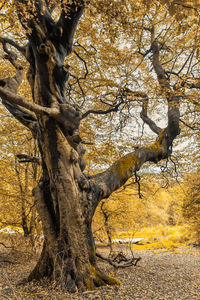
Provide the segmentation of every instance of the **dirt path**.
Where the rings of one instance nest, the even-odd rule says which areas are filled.
[[[137,250],[133,252],[135,256],[143,257],[136,267],[130,267],[127,269],[121,269],[115,270],[111,267],[102,263],[102,267],[108,272],[120,279],[122,283],[120,287],[104,287],[94,291],[81,294],[70,295],[59,290],[52,290],[45,281],[43,284],[32,283],[17,287],[15,285],[20,279],[26,277],[36,261],[25,258],[13,257],[8,258],[19,262],[18,264],[0,263],[0,299],[89,299],[111,299],[115,300],[122,299],[169,299],[173,300],[180,299],[185,299],[189,300],[196,299],[200,300],[200,249],[189,248],[177,251],[178,253],[153,250]]]

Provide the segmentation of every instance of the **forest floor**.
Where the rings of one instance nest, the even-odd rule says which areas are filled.
[[[133,250],[134,257],[142,257],[136,266],[132,266],[124,269],[116,269],[104,262],[99,261],[101,268],[121,281],[121,285],[112,287],[110,286],[101,287],[93,291],[87,292],[80,294],[78,293],[71,295],[62,291],[61,289],[50,286],[47,281],[37,282],[33,282],[21,285],[17,285],[19,281],[26,277],[34,266],[37,260],[37,255],[31,255],[31,253],[25,253],[21,251],[12,251],[4,247],[0,247],[0,299],[24,299],[54,299],[58,300],[65,299],[111,299],[115,300],[120,299],[169,299],[173,300],[180,299],[185,299],[189,300],[196,299],[200,299],[200,248],[183,247],[175,251],[153,250]],[[115,246],[117,251],[123,251],[127,256],[128,247],[124,246],[119,247]],[[100,248],[99,252],[106,255],[108,251],[106,248]]]

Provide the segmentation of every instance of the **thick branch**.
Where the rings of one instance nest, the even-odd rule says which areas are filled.
[[[25,99],[20,96],[14,94],[7,89],[0,87],[0,96],[10,103],[13,103],[23,107],[33,112],[40,114],[47,114],[54,117],[58,115],[59,114],[59,110],[56,108],[54,108],[44,107],[35,103],[29,101]]]
[[[121,158],[117,161],[109,168],[104,172],[98,174],[92,178],[91,177],[91,182],[93,182],[93,187],[95,191],[95,197],[93,200],[93,209],[95,209],[98,204],[100,200],[108,197],[116,190],[125,184],[126,181],[133,176],[134,173],[139,170],[145,162],[150,161],[156,163],[161,160],[168,157],[170,153],[169,149],[170,145],[167,133],[167,129],[163,129],[160,134],[156,141],[152,144],[150,146],[142,147],[133,152],[128,154]]]
[[[27,36],[31,41],[37,44],[42,43],[47,35],[52,29],[55,24],[54,20],[51,17],[50,10],[49,10],[47,5],[47,1],[39,0],[35,1],[21,0],[15,0],[16,4],[18,15],[19,20],[23,27],[25,28]]]
[[[5,43],[3,43],[3,49],[5,53],[8,53],[3,57],[8,60],[9,60],[12,65],[17,69],[15,70],[22,71],[23,69],[23,67],[19,64],[17,62],[17,55],[12,51],[7,48],[7,44]],[[23,75],[23,71],[22,73],[21,71],[22,75],[21,78]]]
[[[170,91],[171,90],[168,78],[160,62],[159,57],[160,48],[158,42],[155,40],[154,40],[151,48],[153,52],[153,66],[157,76],[159,83],[163,89],[164,88],[165,88]]]
[[[72,49],[73,39],[78,22],[82,15],[84,10],[85,4],[84,6],[85,2],[84,0],[73,0],[65,4],[62,4],[62,12],[59,20],[57,24],[62,30],[61,42],[64,48],[67,49],[68,53],[72,51]]]
[[[39,128],[37,118],[33,115],[27,111],[21,108],[17,105],[3,100],[2,103],[13,116],[21,123],[29,129],[30,129],[34,137],[40,136],[39,135]]]
[[[180,113],[179,112],[179,97],[174,90],[171,89],[169,79],[167,76],[165,71],[160,62],[159,56],[160,50],[159,44],[155,39],[152,44],[153,58],[153,66],[157,76],[161,88],[165,94],[167,100],[168,106],[168,135],[171,142],[172,144],[173,139],[180,133],[179,122]]]

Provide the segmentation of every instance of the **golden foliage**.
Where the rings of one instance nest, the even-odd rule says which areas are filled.
[[[195,174],[188,175],[185,182],[187,187],[186,194],[183,201],[183,215],[185,219],[188,223],[189,227],[188,233],[193,241],[199,243],[200,243],[200,174],[199,172]]]

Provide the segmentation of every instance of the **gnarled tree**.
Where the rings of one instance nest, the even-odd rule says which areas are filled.
[[[121,186],[148,161],[156,163],[170,156],[174,139],[179,135],[179,102],[180,94],[170,86],[170,79],[167,75],[160,61],[160,54],[161,46],[156,38],[153,25],[147,29],[151,36],[151,45],[147,52],[151,54],[152,65],[158,80],[159,85],[168,105],[168,125],[162,129],[147,115],[148,95],[143,91],[135,91],[125,87],[120,90],[117,103],[106,111],[90,109],[86,112],[82,113],[79,106],[68,101],[66,95],[66,86],[69,76],[68,68],[65,64],[65,60],[72,50],[74,36],[78,22],[82,15],[86,4],[84,0],[61,1],[33,0],[15,0],[16,9],[19,20],[25,31],[28,43],[22,46],[7,38],[0,37],[0,41],[6,54],[5,58],[11,62],[17,71],[14,77],[0,79],[0,94],[2,102],[14,117],[30,130],[37,141],[41,157],[42,176],[38,185],[34,188],[33,193],[38,212],[43,225],[45,239],[43,249],[39,261],[29,276],[29,280],[36,279],[46,276],[60,283],[70,291],[90,289],[105,284],[119,284],[118,280],[104,274],[98,267],[96,259],[94,242],[91,227],[93,216],[100,201],[108,197]],[[101,114],[117,111],[119,107],[127,97],[131,97],[141,102],[141,118],[157,136],[155,142],[148,146],[139,147],[118,160],[106,170],[93,176],[86,175],[84,171],[85,167],[84,154],[79,128],[82,120],[92,113]],[[20,52],[29,65],[27,76],[31,89],[33,102],[27,100],[17,94],[18,90],[23,78],[24,70],[22,66],[18,64],[16,55],[9,49],[8,45]],[[59,6],[61,11],[59,18],[55,20],[52,16],[55,6]]]

